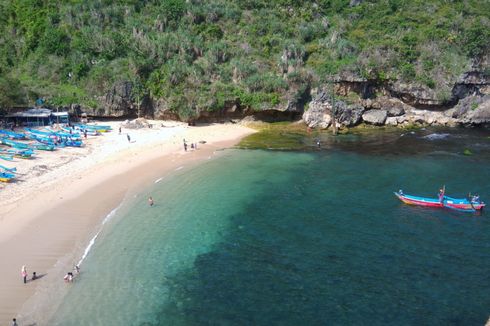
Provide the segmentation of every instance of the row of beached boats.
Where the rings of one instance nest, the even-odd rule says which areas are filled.
[[[18,132],[11,130],[0,130],[0,147],[0,159],[8,161],[13,161],[14,157],[25,159],[30,159],[34,157],[36,150],[53,151],[58,148],[67,147],[83,147],[83,141],[81,140],[89,135],[94,136],[111,130],[110,126],[79,124],[70,126],[62,127],[61,131],[47,127],[42,130],[26,128],[22,132]],[[0,165],[0,182],[9,182],[15,178],[15,168],[8,168]]]

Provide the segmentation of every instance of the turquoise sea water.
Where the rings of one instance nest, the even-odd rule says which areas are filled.
[[[228,150],[218,157],[194,168],[183,168],[127,202],[105,226],[82,266],[82,272],[51,321],[50,325],[374,325],[382,324],[411,325],[483,325],[490,315],[490,216],[407,206],[396,199],[392,192],[402,188],[407,193],[433,197],[444,183],[449,195],[459,197],[475,191],[490,203],[490,140],[488,131],[455,130],[424,130],[404,134],[400,131],[365,135],[321,136],[322,148],[316,148],[314,138],[297,137],[303,146],[301,151]],[[145,200],[150,194],[157,205],[149,208]],[[474,155],[463,155],[466,148]]]

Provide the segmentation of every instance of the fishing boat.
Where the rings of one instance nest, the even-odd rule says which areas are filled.
[[[0,136],[8,138],[14,140],[21,140],[26,139],[25,134],[21,133],[19,133],[7,130],[0,130]]]
[[[6,138],[0,138],[0,144],[6,145],[14,148],[23,149],[29,149],[29,145],[24,143],[16,142]]]
[[[0,159],[8,161],[13,161],[13,156],[11,155],[0,155]]]
[[[469,200],[466,198],[453,198],[448,196],[442,195],[441,200],[438,198],[431,198],[404,194],[401,190],[393,193],[402,201],[407,204],[420,206],[440,208],[447,208],[460,211],[469,212],[473,212],[480,211],[487,205],[479,200]]]
[[[83,130],[84,129],[89,130],[93,130],[97,131],[101,133],[103,132],[107,132],[112,130],[112,127],[108,125],[96,125],[80,124],[76,124],[75,126]]]
[[[14,148],[12,149],[0,149],[0,154],[4,155],[5,154],[9,156],[15,156],[20,158],[27,159],[33,158],[34,153],[32,149],[20,149]]]
[[[2,165],[0,165],[0,170],[4,170],[2,172],[12,173],[16,173],[17,171],[16,167],[10,168],[6,167]]]
[[[72,140],[81,140],[82,136],[79,132],[73,132],[73,130],[68,129],[68,132],[65,132],[63,128],[62,130],[64,131],[56,131],[49,128],[45,128],[46,131],[43,132],[51,135],[55,135],[64,138],[68,138]]]
[[[53,144],[37,143],[39,144],[33,144],[31,145],[34,149],[48,151],[54,151],[56,148],[57,147]]]
[[[10,182],[15,176],[14,174],[6,172],[0,172],[0,181],[3,182]]]
[[[52,140],[59,138],[59,136],[52,132],[37,130],[35,129],[25,128],[25,130],[30,138],[35,137],[40,137],[54,139]]]
[[[88,129],[77,125],[77,126],[72,127],[78,132],[92,136],[96,136],[101,135],[99,134],[101,133],[94,129]],[[73,133],[73,131],[74,130],[69,127],[63,127],[62,130],[69,133],[71,129]]]

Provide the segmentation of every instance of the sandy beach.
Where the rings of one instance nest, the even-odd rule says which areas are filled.
[[[255,131],[249,128],[235,124],[215,124],[191,127],[183,123],[168,121],[151,121],[153,128],[130,129],[122,128],[122,134],[118,132],[120,122],[99,123],[105,125],[110,124],[114,131],[98,136],[89,137],[82,148],[65,148],[50,152],[37,151],[37,158],[30,160],[16,159],[12,162],[0,162],[3,166],[16,167],[18,172],[17,181],[11,184],[2,184],[0,192],[0,265],[0,325],[6,325],[16,316],[21,326],[26,315],[37,307],[48,307],[50,303],[35,303],[35,292],[47,288],[51,284],[63,284],[58,274],[62,270],[70,270],[82,256],[93,235],[94,230],[112,210],[120,204],[125,197],[151,184],[158,178],[170,174],[177,168],[197,163],[213,156],[218,149],[234,146],[241,138]],[[22,265],[27,265],[28,281],[25,285],[20,274]],[[189,143],[197,143],[197,151],[189,147],[187,152],[183,149],[183,138]],[[36,272],[40,279],[31,281],[32,272]],[[127,134],[132,138],[128,143]]]

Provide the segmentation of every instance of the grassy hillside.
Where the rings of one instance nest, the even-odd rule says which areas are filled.
[[[446,97],[450,85],[461,72],[469,66],[470,59],[488,51],[490,35],[490,1],[472,0],[378,0],[364,1],[352,7],[349,0],[324,0],[310,1],[288,0],[162,0],[67,0],[59,2],[52,0],[0,0],[0,108],[18,104],[32,104],[36,98],[43,97],[52,105],[67,105],[74,102],[93,107],[99,106],[98,100],[116,81],[133,81],[135,101],[147,93],[156,99],[163,98],[172,110],[184,117],[191,116],[198,110],[217,110],[232,102],[258,110],[282,104],[288,99],[300,97],[309,86],[320,83],[330,75],[345,72],[380,80],[401,79],[427,85]]]

